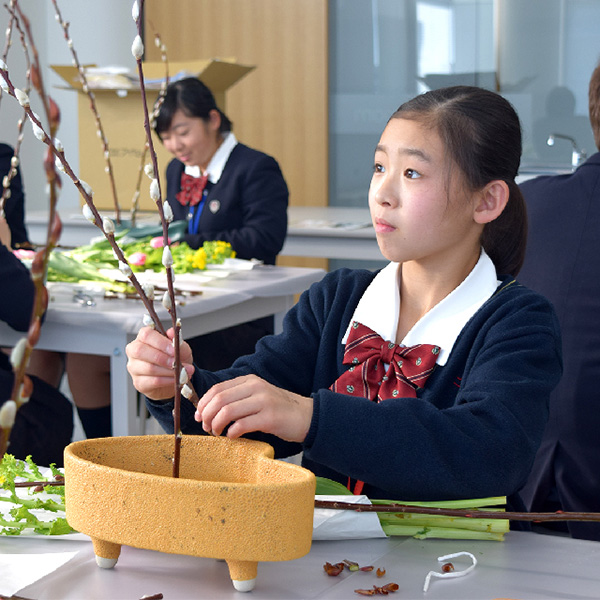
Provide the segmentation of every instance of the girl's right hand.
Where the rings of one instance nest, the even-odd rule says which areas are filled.
[[[126,352],[128,359],[127,368],[132,378],[134,386],[138,391],[153,400],[169,400],[173,398],[175,391],[175,384],[173,371],[174,355],[174,348],[173,343],[174,331],[171,327],[167,332],[168,338],[150,327],[143,327],[139,332],[135,340],[127,345]],[[193,373],[194,369],[191,347],[184,341],[180,346],[180,356],[182,365],[186,370],[190,378]]]

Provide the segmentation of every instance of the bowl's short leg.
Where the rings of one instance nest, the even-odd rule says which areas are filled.
[[[228,565],[231,579],[234,586],[237,591],[245,592],[250,591],[254,588],[256,582],[258,562],[251,561],[226,560]]]
[[[121,550],[121,545],[109,542],[92,537],[93,546],[97,564],[99,567],[107,569],[113,568],[116,564]]]

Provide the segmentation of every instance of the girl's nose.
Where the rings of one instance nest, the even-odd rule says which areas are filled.
[[[370,192],[374,201],[380,205],[397,206],[399,202],[397,186],[394,183],[393,179],[389,177],[379,177],[373,179],[371,183]]]

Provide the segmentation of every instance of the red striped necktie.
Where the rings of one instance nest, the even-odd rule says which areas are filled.
[[[393,398],[416,397],[418,388],[422,388],[435,366],[440,347],[428,344],[420,344],[412,346],[403,346],[386,341],[375,332],[366,326],[354,321],[346,342],[343,363],[351,366],[333,384],[330,389],[335,392],[365,398],[377,402]],[[363,481],[357,481],[354,490],[354,494],[360,494],[364,485]]]

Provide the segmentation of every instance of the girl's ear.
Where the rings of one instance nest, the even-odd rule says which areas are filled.
[[[482,224],[488,223],[498,218],[503,211],[509,199],[510,193],[509,188],[507,183],[501,180],[494,180],[489,183],[478,193],[473,215],[475,222]]]
[[[221,117],[220,113],[216,109],[212,109],[209,113],[209,128],[213,131],[218,131],[221,125]]]

